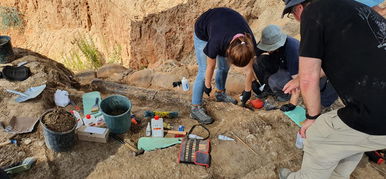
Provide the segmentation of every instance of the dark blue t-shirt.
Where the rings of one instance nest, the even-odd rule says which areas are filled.
[[[298,74],[299,60],[299,46],[300,42],[296,39],[288,36],[285,45],[285,55],[287,63],[287,67],[290,74],[290,75],[294,75]]]
[[[291,76],[294,75],[298,74],[299,58],[299,41],[296,39],[292,37],[287,36],[285,44],[274,52],[270,54],[270,58],[269,59],[272,69],[282,69],[287,70],[290,74]]]
[[[204,52],[209,58],[215,59],[217,55],[226,57],[226,51],[233,36],[239,33],[248,33],[252,35],[253,39],[254,47],[257,52],[256,42],[252,32],[248,24],[241,14],[231,9],[227,8],[215,8],[207,11],[200,16],[197,20],[195,24],[195,33],[198,38],[202,40],[207,42]]]

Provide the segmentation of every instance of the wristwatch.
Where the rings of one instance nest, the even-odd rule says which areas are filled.
[[[306,114],[306,119],[312,120],[316,120],[321,114],[322,113],[316,114],[318,115],[310,116],[307,112]]]

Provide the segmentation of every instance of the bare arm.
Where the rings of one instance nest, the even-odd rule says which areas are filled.
[[[376,6],[372,7],[374,10],[382,16],[385,16],[386,14],[386,9],[384,6],[383,8],[379,6]]]
[[[300,57],[299,66],[299,77],[301,93],[305,103],[308,115],[313,116],[320,114],[321,109],[320,96],[320,87],[319,87],[321,71],[321,60],[316,58]],[[304,123],[300,131],[303,138],[307,137],[306,136],[306,130],[312,125],[315,120],[309,120],[307,119]]]
[[[205,86],[208,88],[212,87],[211,86],[211,80],[213,76],[214,71],[216,64],[216,59],[214,59],[207,57],[207,65],[206,69],[205,82]]]
[[[250,86],[252,86],[252,82],[254,78],[254,73],[252,65],[253,65],[254,57],[245,68],[246,72],[245,88],[245,91],[251,91],[252,87]]]
[[[290,94],[294,93],[294,90],[300,87],[299,76],[297,75],[293,75],[290,77],[294,78],[286,84],[283,88],[284,89],[282,89],[285,94]],[[325,75],[324,71],[321,68],[320,70],[320,78],[324,77]]]

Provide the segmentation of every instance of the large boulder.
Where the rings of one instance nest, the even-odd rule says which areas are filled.
[[[95,71],[85,71],[83,72],[77,73],[75,76],[75,77],[79,82],[79,83],[83,84],[87,84],[91,83],[91,81],[97,77],[97,75]]]
[[[153,79],[153,74],[154,74],[153,70],[148,69],[144,69],[133,73],[125,78],[123,81],[124,82],[131,85],[138,86],[146,88],[150,87]]]
[[[155,73],[154,73],[151,85],[153,89],[154,88],[162,88],[169,89],[173,87],[172,84],[173,82],[180,81],[181,79],[180,77],[173,73],[167,73],[157,72]]]
[[[106,64],[99,68],[96,73],[98,78],[107,78],[116,73],[122,73],[126,71],[127,70],[129,70],[121,65],[117,64]]]

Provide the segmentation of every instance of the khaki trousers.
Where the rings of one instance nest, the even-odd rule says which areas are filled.
[[[304,153],[302,165],[299,171],[291,173],[288,177],[288,179],[349,179],[351,174],[354,170],[361,159],[364,152],[378,150],[386,148],[386,136],[380,136],[370,135],[354,130],[341,121],[337,114],[337,110],[333,110],[320,116],[309,128],[306,133],[307,137],[304,142]]]

